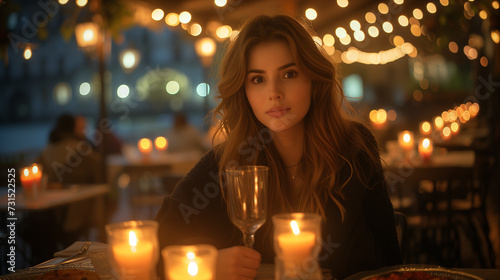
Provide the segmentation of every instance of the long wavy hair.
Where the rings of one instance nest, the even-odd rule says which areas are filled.
[[[366,175],[361,171],[356,157],[360,151],[364,151],[372,160],[371,165],[376,166],[378,154],[376,144],[367,140],[345,110],[349,105],[345,102],[341,84],[337,78],[337,69],[320,46],[315,43],[308,28],[289,16],[279,15],[273,17],[259,16],[248,22],[229,45],[221,65],[218,97],[220,102],[213,112],[213,119],[220,119],[217,132],[225,136],[226,140],[215,148],[219,161],[220,175],[228,167],[236,165],[260,164],[269,166],[268,211],[269,215],[280,213],[296,211],[318,213],[325,217],[325,206],[328,198],[334,200],[344,218],[345,210],[341,202],[343,197],[342,190],[355,173],[364,185],[368,187]],[[246,74],[250,50],[259,43],[281,40],[289,46],[298,68],[311,80],[311,92],[312,98],[310,108],[304,119],[305,138],[302,158],[297,168],[299,175],[305,184],[298,207],[292,207],[287,196],[287,186],[290,182],[286,172],[285,166],[272,142],[272,134],[254,115],[245,94],[244,82]],[[346,167],[348,172],[339,172]]]

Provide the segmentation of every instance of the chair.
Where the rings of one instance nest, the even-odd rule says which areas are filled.
[[[434,263],[450,267],[461,267],[461,242],[464,238],[469,241],[482,267],[491,267],[492,246],[488,236],[488,227],[483,205],[485,190],[486,186],[477,179],[473,167],[408,166],[404,168],[391,167],[386,170],[386,177],[391,179],[387,181],[393,197],[403,200],[405,196],[410,196],[411,205],[396,209],[405,214],[407,219],[409,235],[408,257],[414,257],[410,262],[417,263],[421,262]],[[418,259],[423,256],[426,260]]]
[[[406,217],[402,212],[396,211],[395,210],[394,214],[396,229],[397,234],[399,243],[399,246],[401,251],[401,255],[403,260],[403,264],[406,264],[407,255],[408,237],[408,226]]]

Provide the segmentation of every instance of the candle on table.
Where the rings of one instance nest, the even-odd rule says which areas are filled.
[[[211,245],[201,244],[202,245],[182,246],[171,246],[165,247],[162,251],[165,267],[165,275],[167,280],[211,280],[215,279],[215,270],[217,255],[217,249]]]
[[[143,160],[145,161],[149,161],[150,159],[150,155],[153,146],[151,140],[147,138],[143,138],[139,140],[138,144],[138,148],[142,155]]]
[[[295,220],[291,220],[290,225],[293,232],[289,233],[285,233],[278,235],[278,243],[283,253],[283,259],[285,263],[285,268],[291,268],[296,267],[301,265],[304,260],[308,257],[312,255],[312,251],[315,245],[316,241],[316,235],[312,232],[301,232]]]
[[[110,257],[114,270],[120,275],[122,279],[155,279],[155,269],[158,258],[158,248],[157,231],[158,223],[154,221],[130,221],[128,222],[106,225],[109,243],[109,251]]]
[[[424,138],[418,146],[418,149],[419,153],[424,161],[428,161],[429,160],[431,155],[432,155],[433,147],[432,141],[428,138]]]
[[[288,214],[277,214],[272,217],[274,229],[274,247],[276,255],[275,262],[275,271],[276,279],[295,278],[300,276],[304,279],[321,279],[321,271],[318,259],[319,252],[321,248],[320,235],[321,237],[321,216],[310,213],[290,213]]]
[[[411,151],[414,147],[414,139],[413,132],[406,130],[399,134],[398,141],[399,145],[406,151]]]
[[[164,137],[160,136],[156,138],[154,142],[155,146],[156,149],[161,152],[165,151],[168,147],[168,140]]]
[[[41,186],[42,170],[37,164],[33,164],[32,166],[23,168],[23,170],[20,178],[25,196],[28,199],[32,199],[37,198],[41,190]]]

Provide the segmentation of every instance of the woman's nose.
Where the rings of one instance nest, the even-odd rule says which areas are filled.
[[[268,84],[270,85],[269,92],[269,98],[270,100],[277,99],[282,99],[283,97],[283,91],[281,86],[279,82],[275,81],[272,82]]]

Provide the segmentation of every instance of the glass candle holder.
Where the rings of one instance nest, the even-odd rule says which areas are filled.
[[[29,201],[35,199],[39,197],[42,191],[42,185],[41,187],[42,179],[42,167],[36,164],[31,165],[23,168],[21,170],[20,178],[25,199]]]
[[[115,272],[119,275],[121,279],[142,279],[149,280],[156,279],[156,267],[159,257],[158,228],[158,223],[155,221],[129,221],[125,222],[106,225],[106,231],[108,239],[108,251],[109,259]]]
[[[205,244],[200,245],[182,246],[168,246],[162,249],[162,253],[165,270],[165,276],[167,280],[216,280],[215,276],[217,256],[217,250],[214,246]]]
[[[291,213],[289,214],[279,214],[272,217],[274,229],[274,234],[273,239],[276,256],[275,261],[275,279],[283,280],[286,279],[322,279],[321,271],[318,260],[318,256],[321,249],[321,216],[317,214],[307,213]]]

